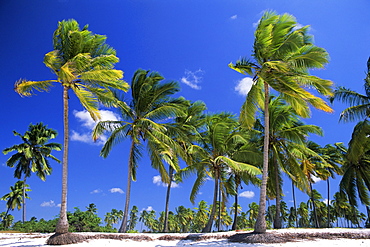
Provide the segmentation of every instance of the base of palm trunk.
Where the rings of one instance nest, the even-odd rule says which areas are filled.
[[[56,233],[50,237],[46,242],[47,245],[61,245],[74,244],[81,243],[87,240],[87,237],[85,236],[73,233]]]

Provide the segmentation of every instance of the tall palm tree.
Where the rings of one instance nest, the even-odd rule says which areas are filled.
[[[130,199],[131,185],[131,180],[136,181],[136,173],[139,160],[142,155],[142,147],[145,141],[147,144],[152,167],[158,170],[162,178],[163,182],[170,183],[170,179],[165,167],[165,162],[173,167],[176,172],[178,169],[178,163],[174,161],[176,157],[176,153],[180,149],[175,141],[166,132],[167,121],[171,118],[175,118],[184,114],[184,99],[179,99],[171,98],[173,94],[179,91],[179,86],[177,82],[163,82],[163,78],[159,73],[147,71],[139,69],[135,73],[131,82],[131,94],[132,98],[129,104],[121,102],[120,109],[123,121],[102,121],[97,124],[93,133],[93,138],[96,139],[105,132],[111,133],[100,153],[101,156],[107,157],[114,145],[118,144],[129,136],[131,142],[129,154],[128,167],[128,171],[124,217],[119,232],[126,232]]]
[[[14,210],[16,207],[19,211],[21,209],[23,202],[23,200],[28,199],[30,199],[29,198],[26,192],[31,191],[31,189],[29,189],[29,185],[25,184],[24,181],[17,181],[14,186],[10,186],[10,192],[1,197],[0,200],[8,201],[6,202],[7,208],[7,210],[3,218],[3,224],[5,225],[7,217],[8,214],[10,210]]]
[[[126,91],[128,90],[128,84],[120,79],[123,77],[123,71],[114,69],[114,66],[119,60],[114,49],[105,43],[106,36],[94,34],[87,29],[87,24],[82,30],[74,19],[59,21],[58,26],[53,35],[53,46],[54,50],[46,54],[44,58],[44,64],[56,75],[57,79],[41,81],[30,81],[22,79],[16,82],[15,87],[16,92],[23,96],[30,96],[34,94],[34,91],[48,91],[54,83],[59,83],[63,89],[63,115],[64,129],[62,187],[62,194],[60,216],[56,229],[56,233],[68,233],[67,205],[67,187],[68,165],[69,133],[69,120],[68,116],[69,102],[69,91],[72,90],[83,106],[90,114],[95,121],[101,117],[98,110],[99,102],[109,106],[114,105],[114,98],[111,89]]]
[[[306,184],[307,184],[305,175],[300,168],[299,160],[307,153],[313,153],[306,146],[306,141],[309,135],[312,134],[322,135],[322,131],[320,127],[313,125],[308,125],[304,124],[291,106],[286,104],[280,97],[275,98],[271,96],[269,106],[270,121],[269,140],[269,162],[273,166],[269,166],[268,195],[271,198],[275,198],[276,202],[276,210],[273,224],[276,229],[282,228],[281,199],[281,193],[283,181],[282,176],[282,172],[286,173],[296,184],[300,183],[300,187],[306,189]],[[264,130],[264,128],[258,126],[258,129]],[[259,120],[255,123],[258,124]]]
[[[212,208],[209,217],[207,224],[204,228],[202,232],[209,232],[211,231],[218,201],[226,201],[225,187],[221,189],[223,192],[222,194],[224,198],[218,198],[219,186],[223,184],[222,179],[225,174],[226,169],[231,168],[237,171],[244,171],[253,176],[259,174],[260,171],[257,167],[233,160],[229,157],[227,157],[230,145],[233,139],[233,130],[237,127],[237,122],[232,114],[225,113],[206,115],[205,126],[206,130],[202,134],[202,138],[198,141],[199,145],[193,145],[189,147],[189,152],[192,153],[193,157],[192,163],[188,166],[181,170],[180,174],[185,177],[192,173],[196,172],[197,177],[194,183],[190,196],[190,200],[193,204],[200,188],[205,182],[209,175],[214,181],[214,187]]]
[[[242,59],[235,64],[228,64],[231,68],[243,74],[247,74],[252,76],[254,82],[251,89],[248,94],[242,108],[240,116],[240,122],[244,125],[249,127],[253,126],[256,109],[259,107],[264,110],[265,133],[264,144],[264,156],[262,182],[260,193],[260,206],[258,219],[255,226],[255,232],[262,233],[266,231],[265,210],[266,212],[266,197],[268,172],[269,122],[269,97],[270,87],[278,92],[285,101],[289,103],[300,116],[305,117],[309,117],[309,105],[328,112],[333,112],[323,99],[315,96],[304,88],[308,86],[316,90],[321,94],[328,96],[332,95],[331,87],[332,82],[315,76],[309,75],[308,70],[314,68],[322,68],[328,61],[328,53],[322,48],[315,46],[312,41],[312,36],[308,34],[308,30],[309,26],[298,27],[295,18],[288,14],[279,15],[269,11],[264,13],[258,24],[255,34],[255,38],[252,57],[253,56],[256,61]]]
[[[60,151],[62,147],[60,143],[48,143],[49,139],[54,139],[57,135],[56,131],[47,127],[42,123],[35,124],[37,125],[30,124],[27,131],[23,135],[13,130],[14,135],[18,136],[22,139],[23,143],[14,145],[3,150],[4,155],[10,152],[16,152],[6,162],[7,166],[11,167],[15,166],[14,177],[20,180],[23,176],[23,182],[26,183],[26,179],[32,175],[30,174],[34,171],[41,180],[45,181],[46,175],[50,175],[52,171],[49,161],[49,158],[60,163],[60,161],[50,153],[54,150]],[[26,222],[26,212],[25,191],[23,193],[23,206],[22,221]],[[27,187],[23,187],[24,191]]]

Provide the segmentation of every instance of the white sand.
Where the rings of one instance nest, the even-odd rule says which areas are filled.
[[[80,247],[88,246],[99,247],[107,246],[114,247],[122,246],[143,247],[160,247],[165,246],[169,247],[184,246],[228,246],[239,247],[243,246],[254,247],[269,247],[273,246],[290,247],[298,246],[299,247],[316,247],[320,246],[327,247],[351,247],[355,246],[366,247],[364,246],[370,247],[370,239],[348,239],[326,240],[319,240],[270,244],[252,244],[232,243],[225,239],[210,239],[203,241],[178,240],[172,241],[158,240],[158,238],[164,235],[169,235],[167,234],[143,234],[155,240],[151,241],[144,241],[120,240],[111,240],[107,239],[95,240],[90,240],[84,243],[69,245],[63,245],[61,246]],[[34,233],[30,234],[8,233],[2,233],[0,236],[0,246],[13,247],[20,247],[49,246],[45,244],[48,237],[53,234],[46,234]],[[363,233],[370,234],[370,229],[335,229],[286,229],[276,230],[280,233],[289,232],[328,232],[337,233],[342,232]],[[231,231],[232,232],[212,233],[206,235],[232,235],[236,233]],[[185,236],[189,234],[170,234],[173,235]],[[97,234],[95,233],[81,233],[84,234]],[[273,232],[275,230],[269,230],[269,232]]]

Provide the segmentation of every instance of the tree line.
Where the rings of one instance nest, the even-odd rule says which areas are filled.
[[[196,179],[190,193],[190,201],[194,203],[199,190],[208,178],[214,179],[213,199],[206,222],[201,231],[210,232],[220,222],[230,196],[234,197],[234,217],[232,229],[238,229],[238,190],[242,184],[252,184],[260,187],[260,198],[256,220],[253,225],[255,233],[263,233],[270,224],[275,228],[282,228],[284,223],[282,197],[283,173],[291,181],[293,194],[296,187],[309,195],[313,216],[311,226],[320,227],[324,218],[330,228],[336,216],[328,199],[325,209],[315,202],[318,193],[312,188],[313,176],[328,181],[328,198],[330,198],[330,188],[329,179],[338,175],[342,176],[337,197],[347,201],[351,207],[356,207],[358,199],[365,206],[369,205],[370,172],[368,161],[369,122],[368,122],[370,70],[369,63],[365,86],[366,95],[362,95],[345,88],[333,89],[333,82],[309,74],[309,69],[322,68],[328,63],[329,56],[326,50],[313,44],[313,36],[308,33],[309,26],[300,27],[293,16],[286,14],[280,15],[269,11],[264,13],[257,26],[251,59],[243,58],[228,66],[236,71],[252,77],[253,83],[238,117],[229,112],[207,113],[205,104],[200,101],[192,102],[182,97],[174,97],[181,89],[176,81],[167,81],[157,72],[139,69],[134,73],[130,85],[122,80],[123,72],[113,68],[118,61],[115,50],[105,43],[106,37],[88,32],[88,25],[81,29],[75,20],[60,21],[53,37],[54,50],[45,55],[44,62],[55,74],[58,79],[43,81],[31,81],[23,79],[16,82],[15,89],[20,95],[31,96],[36,91],[48,91],[52,84],[59,83],[63,88],[63,114],[64,128],[63,149],[59,144],[48,148],[46,153],[42,155],[42,166],[30,158],[28,149],[6,148],[5,153],[17,150],[22,159],[9,158],[7,165],[11,167],[22,167],[15,177],[29,177],[22,169],[26,168],[33,172],[48,171],[45,165],[48,158],[56,160],[51,154],[51,150],[63,150],[63,169],[61,210],[56,229],[57,234],[67,233],[69,228],[67,213],[67,189],[69,133],[68,114],[69,92],[73,92],[94,120],[100,120],[99,106],[114,107],[120,112],[122,121],[99,121],[94,129],[92,137],[96,141],[103,133],[109,136],[99,155],[107,157],[115,145],[127,139],[131,142],[128,152],[126,197],[122,221],[119,232],[127,232],[129,228],[131,182],[136,180],[137,169],[143,152],[142,146],[146,145],[153,169],[159,170],[162,181],[168,185],[162,229],[157,230],[167,232],[171,229],[170,218],[174,215],[168,210],[171,182],[182,182],[191,175],[195,175]],[[349,103],[350,107],[341,114],[341,121],[363,120],[356,125],[351,140],[346,148],[342,143],[329,144],[323,147],[307,139],[312,134],[323,135],[320,126],[306,124],[301,120],[310,116],[310,106],[327,112],[333,112],[328,103],[315,94]],[[275,199],[275,208],[265,207],[268,199]],[[294,210],[299,227],[298,208],[294,199]],[[130,89],[131,98],[127,100],[122,96]],[[180,168],[180,159],[186,163],[186,167]],[[354,219],[358,212],[353,210]],[[24,135],[23,142],[29,141]]]

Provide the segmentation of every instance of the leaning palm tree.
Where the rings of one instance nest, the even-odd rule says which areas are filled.
[[[131,91],[132,101],[128,104],[121,102],[120,107],[123,121],[102,121],[97,124],[92,135],[96,139],[105,132],[111,133],[100,153],[101,156],[107,157],[114,146],[122,141],[126,138],[130,138],[131,143],[130,147],[128,165],[128,172],[124,216],[119,232],[126,232],[130,199],[131,185],[131,180],[136,181],[136,173],[139,160],[142,155],[141,148],[146,141],[152,166],[160,172],[163,182],[170,183],[164,164],[167,163],[173,167],[176,172],[178,169],[178,163],[173,161],[176,157],[176,150],[177,145],[166,132],[166,128],[168,119],[175,118],[183,115],[184,105],[184,99],[180,99],[170,98],[173,94],[179,91],[179,86],[177,82],[163,82],[163,78],[159,73],[147,71],[139,69],[135,73],[132,79],[131,86]]]
[[[19,211],[21,208],[24,200],[29,198],[26,192],[31,191],[31,189],[29,189],[29,185],[25,184],[24,181],[17,181],[14,186],[10,186],[10,192],[6,194],[2,197],[0,199],[6,201],[7,209],[6,214],[2,217],[4,226],[6,223],[7,216],[10,210],[14,210],[16,207]]]
[[[87,30],[87,24],[82,30],[74,19],[59,22],[58,26],[53,35],[53,46],[54,50],[46,54],[44,58],[44,64],[56,75],[57,79],[41,81],[30,81],[22,79],[16,82],[15,87],[16,92],[23,96],[30,96],[34,94],[34,91],[48,91],[54,83],[60,84],[63,89],[63,116],[64,128],[63,161],[62,184],[62,198],[61,202],[60,217],[56,229],[56,233],[68,233],[67,206],[67,186],[68,164],[69,130],[69,120],[68,116],[69,100],[69,93],[71,89],[79,101],[95,121],[101,118],[98,109],[99,103],[103,103],[108,106],[114,105],[114,99],[111,89],[126,91],[128,90],[128,84],[121,80],[123,76],[123,71],[114,69],[114,66],[119,60],[114,49],[107,45],[105,36],[94,34]]]
[[[3,150],[4,155],[15,151],[16,153],[11,156],[6,162],[7,166],[11,167],[15,166],[14,177],[20,180],[23,175],[23,182],[26,183],[26,179],[32,175],[30,174],[34,171],[41,180],[45,181],[46,175],[50,175],[52,171],[49,161],[49,158],[60,163],[60,161],[50,153],[54,150],[60,151],[62,147],[60,143],[48,143],[49,139],[54,139],[57,135],[56,131],[47,127],[42,123],[35,124],[37,125],[30,124],[28,130],[23,135],[13,130],[14,135],[18,136],[22,139],[23,143],[12,146]],[[26,222],[26,212],[25,191],[26,187],[24,187],[23,196],[23,206],[22,221]]]
[[[264,120],[265,124],[264,141],[264,156],[262,182],[260,193],[260,202],[259,215],[254,229],[256,233],[262,233],[266,231],[265,210],[266,212],[266,193],[268,173],[268,162],[269,156],[268,152],[269,142],[269,97],[270,87],[278,92],[285,101],[291,105],[298,115],[304,117],[308,117],[310,113],[309,105],[327,112],[333,112],[323,99],[317,97],[304,88],[309,87],[315,89],[321,94],[327,96],[332,96],[331,88],[332,82],[315,76],[309,75],[309,69],[318,68],[323,68],[328,61],[328,53],[322,48],[315,46],[312,40],[312,36],[308,34],[309,26],[299,27],[294,17],[288,14],[278,15],[276,13],[267,11],[260,20],[255,33],[255,39],[253,53],[254,61],[245,59],[242,59],[235,64],[228,64],[231,68],[243,74],[247,74],[252,76],[254,82],[251,89],[248,94],[242,108],[240,116],[240,122],[245,126],[252,127],[255,120],[255,113],[258,107],[264,110]]]

